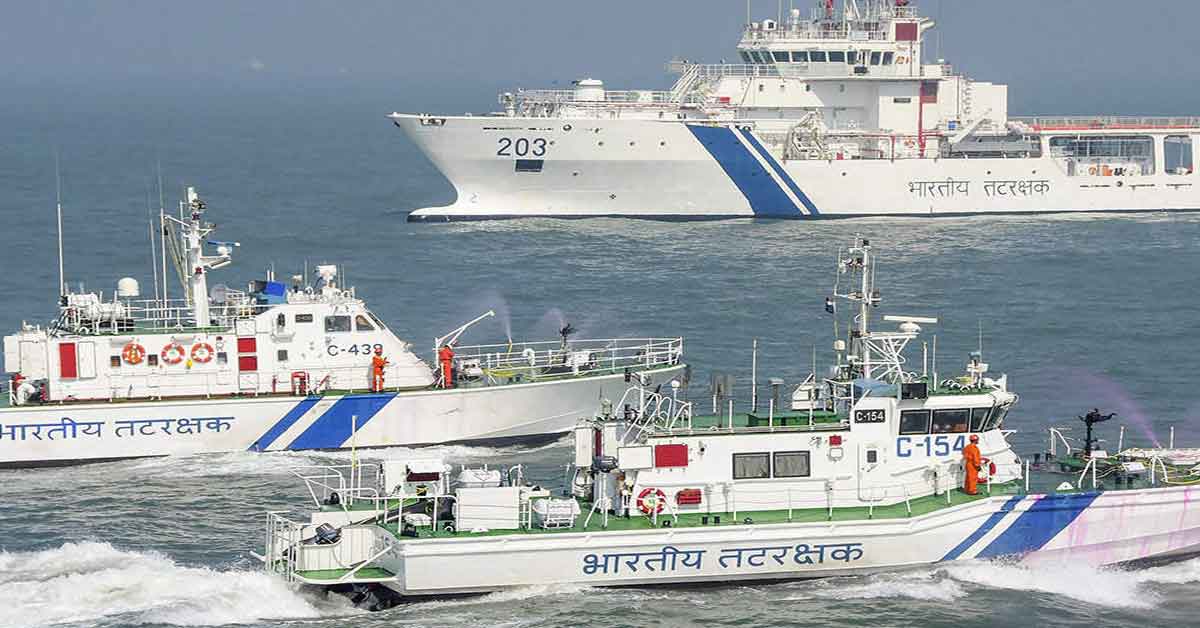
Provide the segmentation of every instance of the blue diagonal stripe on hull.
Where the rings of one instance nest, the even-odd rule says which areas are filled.
[[[334,449],[343,447],[350,439],[354,426],[360,429],[397,395],[393,393],[373,393],[375,394],[348,395],[338,400],[302,433],[288,445],[286,449]],[[356,415],[357,419],[352,421]]]
[[[746,130],[741,133],[760,155],[764,158],[777,175],[800,201],[808,211],[809,215],[816,216],[819,212],[814,204],[787,173],[786,171],[770,153],[757,139],[750,130]]]
[[[701,144],[713,157],[746,199],[755,215],[766,216],[795,216],[803,214],[729,127],[718,126],[688,125],[687,127]]]
[[[990,515],[980,527],[944,556],[941,560],[954,560],[960,557],[962,553],[972,546],[995,527],[1006,515],[1010,513],[1023,498],[1022,496],[1014,496],[1001,505],[1000,510]]]
[[[1038,550],[1066,528],[1099,496],[1098,492],[1075,494],[1052,494],[1043,496],[1027,510],[1019,515],[1013,524],[976,555],[977,558],[990,558],[999,556],[1020,555]]]
[[[320,397],[312,396],[304,399],[294,407],[272,426],[257,440],[249,447],[249,451],[260,451],[268,449],[275,440],[306,413],[319,401]]]

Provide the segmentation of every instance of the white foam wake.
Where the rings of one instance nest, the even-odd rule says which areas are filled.
[[[27,627],[67,624],[95,626],[113,623],[130,624],[216,625],[249,622],[263,619],[312,618],[358,612],[343,597],[304,593],[261,571],[223,570],[181,566],[162,554],[119,550],[107,543],[81,542],[35,552],[0,552],[0,626]]]
[[[965,597],[975,590],[996,589],[1055,595],[1095,605],[1120,608],[1151,608],[1162,602],[1161,585],[1176,585],[1200,582],[1200,558],[1145,569],[1096,568],[1081,564],[1041,564],[1036,566],[990,561],[963,561],[930,568],[860,577],[829,580],[806,586],[804,595],[787,598],[792,601],[808,600],[814,598],[843,600],[901,598],[937,602],[948,602]]]

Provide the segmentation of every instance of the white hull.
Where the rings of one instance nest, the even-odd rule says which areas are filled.
[[[138,457],[254,450],[263,451],[424,445],[451,442],[519,439],[566,432],[580,420],[592,415],[600,398],[618,398],[627,386],[623,374],[564,379],[556,381],[475,388],[315,396],[269,396],[178,401],[131,401],[9,407],[0,409],[0,466],[36,466]],[[683,365],[644,371],[659,385],[682,373]]]
[[[708,126],[675,121],[481,117],[445,117],[440,125],[422,124],[424,118],[397,114],[392,119],[444,173],[458,194],[451,206],[417,209],[409,220],[457,220],[535,216],[589,217],[614,215],[653,218],[719,218],[738,217],[807,218],[865,216],[933,216],[1012,213],[1200,210],[1200,191],[1193,174],[1154,173],[1135,176],[1071,175],[1062,159],[1049,156],[1027,158],[807,160],[782,161],[747,124]],[[543,148],[541,172],[515,172],[513,156],[497,156],[501,138],[526,140]],[[1154,131],[1157,136],[1179,131]]]
[[[1059,562],[1098,566],[1188,554],[1200,550],[1200,511],[1189,505],[1195,497],[1193,487],[1174,487],[1094,493],[994,497],[912,518],[825,523],[763,524],[610,532],[527,534],[394,541],[390,534],[375,526],[354,526],[343,529],[343,540],[336,545],[301,545],[300,569],[318,569],[353,563],[354,548],[373,547],[370,536],[394,548],[374,563],[397,575],[382,583],[405,597],[494,591],[513,587],[569,583],[603,586],[812,578],[895,570],[953,560],[1023,557],[1026,562]]]

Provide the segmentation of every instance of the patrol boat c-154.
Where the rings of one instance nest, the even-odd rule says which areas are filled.
[[[1200,551],[1200,510],[1194,506],[1200,450],[1129,449],[1112,456],[1088,446],[1085,453],[1050,460],[1071,474],[1066,479],[1038,474],[1012,450],[1003,421],[1017,400],[1004,375],[994,377],[978,352],[972,354],[962,377],[942,379],[926,363],[913,370],[903,351],[934,319],[890,315],[897,328],[873,330],[868,321],[881,296],[874,286],[872,247],[862,240],[839,256],[839,280],[830,309],[841,299],[854,304],[843,338],[835,340],[836,361],[828,379],[809,379],[795,389],[790,407],[735,413],[732,401],[712,416],[695,416],[692,405],[669,394],[636,387],[575,428],[574,475],[561,495],[523,482],[521,469],[452,468],[439,460],[384,460],[381,464],[298,469],[315,503],[307,521],[293,521],[277,513],[268,514],[264,559],[267,570],[292,581],[352,592],[369,606],[385,605],[400,598],[486,592],[513,587],[567,583],[603,586],[793,579],[880,572],[954,560],[1004,558],[1097,565],[1182,556]]]
[[[681,338],[575,340],[568,324],[557,341],[458,346],[457,340],[468,327],[493,315],[491,311],[435,340],[436,368],[431,368],[366,307],[353,288],[339,286],[336,265],[318,266],[319,286],[297,276],[290,287],[269,276],[244,292],[207,284],[208,272],[228,265],[237,243],[208,241],[217,254],[203,250],[214,227],[203,220],[205,205],[191,187],[177,217],[162,214],[163,298],[141,299],[136,279],[121,279],[111,300],[98,293],[62,293],[58,319],[47,326],[26,325],[4,339],[4,371],[11,375],[0,400],[0,466],[33,466],[185,453],[321,449],[529,439],[569,431],[579,419],[592,415],[598,398],[619,393],[634,379],[650,386],[684,374]],[[169,257],[185,289],[184,299],[168,300],[164,291]]]
[[[1193,152],[1200,118],[1126,116],[1009,117],[1007,86],[969,78],[940,59],[929,59],[925,39],[935,24],[907,0],[845,0],[836,12],[833,0],[823,0],[809,13],[796,9],[762,20],[746,21],[733,63],[672,62],[669,68],[680,76],[670,90],[610,90],[597,78],[578,79],[573,89],[521,89],[500,94],[501,112],[476,116],[394,113],[389,118],[443,172],[458,196],[450,206],[419,208],[408,216],[414,222],[538,216],[576,217],[619,216],[672,219],[748,217],[807,218],[885,215],[925,216],[1041,212],[1200,210]],[[1100,59],[1114,52],[1097,41],[1096,50],[1080,52]],[[658,36],[678,34],[677,23],[663,22]]]

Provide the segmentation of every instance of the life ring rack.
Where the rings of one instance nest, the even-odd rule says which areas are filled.
[[[528,363],[530,367],[536,366],[536,351],[531,347],[527,347],[522,351],[522,355]]]
[[[214,355],[214,350],[212,346],[206,342],[200,342],[192,346],[190,353],[191,360],[196,363],[203,364],[210,362]]]
[[[146,353],[145,347],[135,342],[128,342],[122,350],[121,355],[125,363],[132,365],[136,365],[141,363],[145,359]]]
[[[177,342],[171,342],[164,347],[160,353],[160,358],[165,364],[172,365],[179,364],[187,354],[186,350]]]
[[[645,515],[649,515],[662,513],[666,500],[666,495],[661,489],[653,487],[645,487],[639,494],[636,500],[636,504],[639,510]]]

